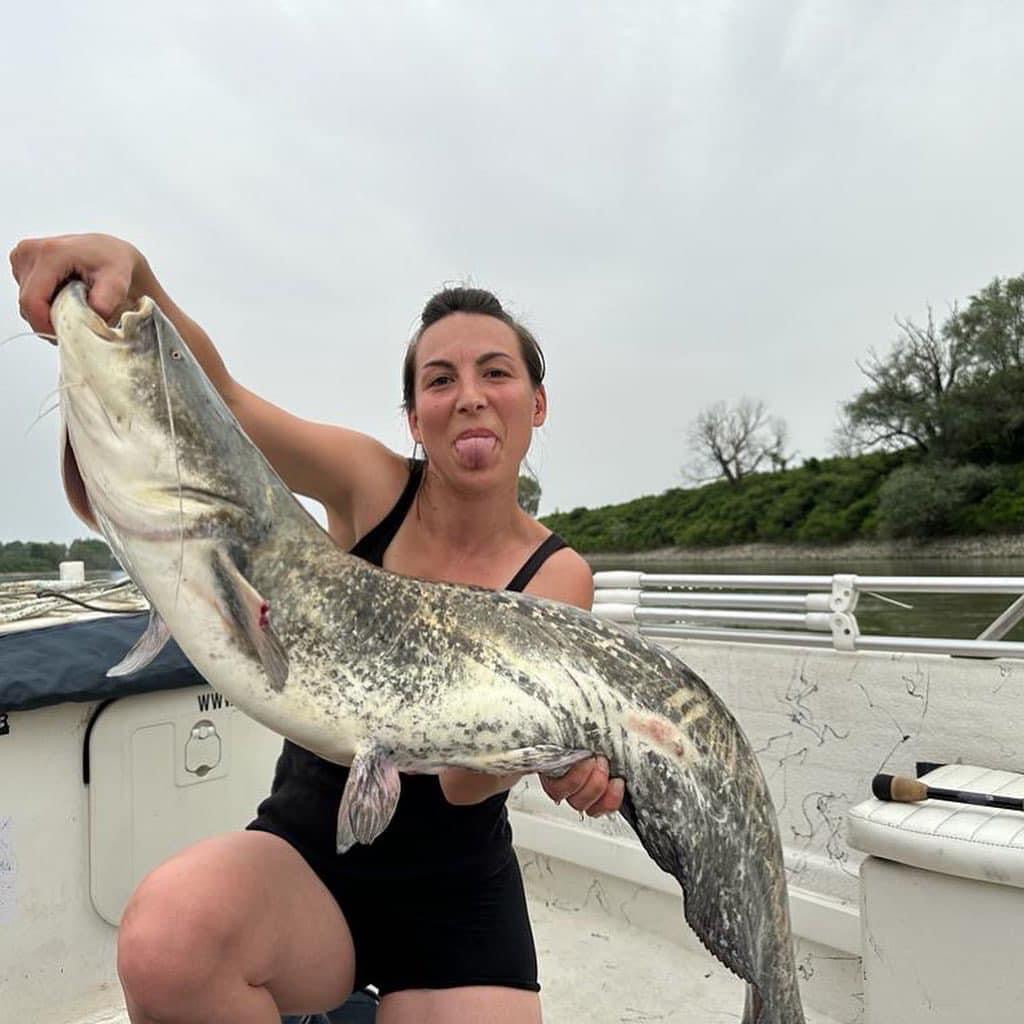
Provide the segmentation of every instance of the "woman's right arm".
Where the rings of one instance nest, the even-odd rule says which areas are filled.
[[[12,270],[19,284],[21,313],[36,333],[53,334],[48,308],[58,286],[70,277],[78,277],[89,287],[88,302],[107,321],[148,294],[169,318],[246,431],[291,489],[316,499],[326,507],[334,540],[346,548],[374,522],[380,508],[385,508],[408,474],[404,460],[370,437],[345,428],[311,422],[292,415],[254,394],[234,380],[205,330],[174,303],[158,281],[144,256],[133,245],[111,236],[95,234],[24,240],[10,254]]]

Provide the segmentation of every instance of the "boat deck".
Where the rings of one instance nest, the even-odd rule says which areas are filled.
[[[537,944],[545,1024],[728,1024],[741,1021],[746,985],[698,944],[679,913],[660,914],[661,920],[652,919],[643,895],[635,902],[606,878],[559,863],[552,874],[548,858],[523,859],[529,907]],[[806,1024],[849,1024],[805,1007]],[[653,927],[628,922],[633,915]]]
[[[729,1024],[740,1021],[746,986],[709,955],[698,952],[635,926],[611,922],[603,912],[559,906],[556,902],[529,899],[542,971],[544,1017],[546,1024],[696,1024]],[[807,1024],[840,1024],[832,1018],[805,1009]]]

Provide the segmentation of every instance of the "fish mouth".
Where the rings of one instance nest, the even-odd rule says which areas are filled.
[[[58,289],[52,304],[51,319],[66,317],[73,322],[77,321],[94,337],[108,343],[119,344],[130,344],[139,335],[139,326],[152,316],[155,307],[153,301],[147,296],[142,296],[132,305],[127,305],[119,309],[116,324],[111,324],[88,304],[88,291],[86,283],[74,278]]]
[[[111,347],[128,350],[145,343],[145,325],[152,320],[155,306],[151,299],[144,296],[133,305],[122,308],[113,326],[88,304],[88,287],[81,279],[72,279],[60,287],[52,303],[51,313],[62,361],[62,383],[73,379],[74,387],[84,387],[94,393],[102,412],[102,373],[98,371],[82,373],[90,360],[89,352],[98,353]],[[65,493],[73,512],[91,529],[99,531],[98,522],[71,438],[67,422],[69,410],[66,395],[63,401],[65,422],[61,441],[60,464]],[[71,367],[71,374],[66,372],[66,367]]]

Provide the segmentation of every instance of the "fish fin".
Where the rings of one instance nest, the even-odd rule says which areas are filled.
[[[398,802],[401,786],[399,773],[395,764],[381,748],[373,746],[358,751],[351,765],[350,771],[339,806],[337,828],[337,853],[343,853],[357,843],[369,844],[383,832],[391,820]]]
[[[289,672],[288,657],[283,645],[270,624],[270,604],[249,582],[232,559],[225,552],[217,550],[214,557],[214,574],[222,585],[225,608],[233,620],[250,642],[274,690],[280,691],[284,688]]]
[[[134,673],[152,662],[171,638],[168,628],[159,614],[155,609],[151,609],[148,624],[144,632],[122,660],[106,671],[107,678],[120,677]]]

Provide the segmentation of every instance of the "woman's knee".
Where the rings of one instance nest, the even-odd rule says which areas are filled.
[[[159,867],[142,881],[122,915],[118,945],[118,969],[127,997],[148,1016],[167,1021],[214,1019],[205,1011],[227,1000],[234,1002],[255,989],[264,990],[279,1006],[334,1006],[351,990],[355,956],[348,927],[331,895],[294,850],[276,836],[244,831],[203,841]]]
[[[237,950],[244,926],[236,903],[203,879],[205,873],[189,870],[187,853],[157,868],[141,882],[123,912],[118,935],[118,974],[129,997],[152,1016],[160,1017],[194,997],[214,988],[217,977],[230,968],[233,951]]]

